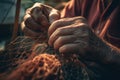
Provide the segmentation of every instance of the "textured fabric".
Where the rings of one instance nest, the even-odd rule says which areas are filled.
[[[79,16],[83,16],[87,19],[90,26],[100,38],[102,38],[106,40],[112,44],[118,47],[119,49],[120,47],[120,1],[118,0],[112,0],[108,2],[107,0],[71,0],[66,6],[62,12],[61,15],[62,13],[61,17],[70,17]]]

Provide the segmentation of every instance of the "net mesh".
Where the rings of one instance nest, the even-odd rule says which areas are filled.
[[[28,37],[24,36],[19,36],[13,41],[9,43],[6,47],[5,51],[1,52],[0,55],[0,76],[2,75],[1,79],[0,80],[20,80],[88,80],[90,79],[87,70],[86,66],[82,63],[78,54],[71,54],[68,56],[67,57],[54,50],[52,47],[48,46],[46,42],[38,42]]]

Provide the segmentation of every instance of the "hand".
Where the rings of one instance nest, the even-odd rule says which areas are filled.
[[[49,45],[54,47],[54,49],[59,50],[60,53],[79,53],[79,55],[84,56],[88,56],[86,55],[93,56],[97,54],[86,54],[86,53],[91,51],[91,53],[94,52],[95,49],[93,48],[95,48],[97,44],[96,45],[96,41],[99,41],[99,39],[92,31],[87,23],[87,20],[85,18],[81,17],[74,17],[72,18],[68,18],[60,19],[52,23],[48,30],[49,39],[48,44],[49,42]]]
[[[59,11],[49,6],[45,5],[41,3],[35,3],[31,8],[27,9],[26,13],[24,17],[24,21],[22,22],[21,27],[25,35],[32,37],[37,37],[41,35],[39,34],[46,33],[47,33],[47,30],[50,24],[54,21],[60,18],[60,14]]]

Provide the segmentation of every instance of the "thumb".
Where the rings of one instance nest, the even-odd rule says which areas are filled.
[[[56,20],[60,19],[60,12],[58,10],[52,9],[49,15],[49,20],[50,24]]]

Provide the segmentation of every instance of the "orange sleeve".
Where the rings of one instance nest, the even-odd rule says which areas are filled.
[[[89,13],[91,9],[91,6],[95,3],[96,6],[96,3],[100,1],[101,0],[70,0],[67,5],[66,5],[61,13],[61,16],[62,18],[67,17],[72,17],[79,16],[83,16],[87,18]]]
[[[64,17],[72,17],[76,16],[76,10],[79,11],[81,10],[79,10],[80,8],[80,1],[82,0],[72,0],[68,2],[64,8],[61,13],[61,17],[63,18]]]

